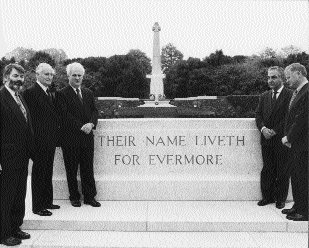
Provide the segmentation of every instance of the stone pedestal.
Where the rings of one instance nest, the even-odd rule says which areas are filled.
[[[100,120],[95,133],[95,144],[94,167],[96,182],[98,191],[97,200],[257,200],[261,199],[260,190],[260,172],[262,168],[261,150],[259,141],[260,137],[259,131],[256,129],[254,119],[213,119],[209,118],[189,119],[176,119],[172,118],[164,119],[122,119]],[[68,199],[67,185],[61,149],[59,147],[56,154],[54,172],[54,198],[59,199]]]

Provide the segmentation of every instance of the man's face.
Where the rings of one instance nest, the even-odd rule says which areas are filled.
[[[301,72],[297,71],[286,70],[285,72],[285,76],[288,84],[290,88],[294,89],[298,89],[297,88],[300,84],[300,73]]]
[[[276,91],[281,88],[280,87],[284,84],[283,83],[282,79],[279,75],[279,72],[276,70],[268,70],[268,86],[272,89]]]
[[[71,71],[69,77],[68,75],[69,81],[69,83],[72,87],[77,88],[81,86],[83,78],[84,73],[83,72],[80,68],[73,68]]]
[[[18,91],[22,88],[24,81],[24,74],[20,72],[19,72],[14,68],[13,68],[10,74],[5,79],[5,84],[11,89],[16,92],[17,91]]]
[[[40,72],[36,74],[37,78],[38,81],[45,86],[48,87],[51,85],[53,78],[54,74],[54,70],[52,68],[48,67],[44,67]]]

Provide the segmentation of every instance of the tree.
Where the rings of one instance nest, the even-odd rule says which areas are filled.
[[[26,64],[30,60],[32,56],[33,57],[36,52],[36,51],[31,48],[17,47],[12,51],[6,54],[5,57],[5,58],[9,60],[10,59],[13,57],[15,58],[16,62],[19,62],[23,60],[24,60]]]
[[[291,45],[287,46],[281,49],[281,52],[284,58],[285,56],[285,58],[288,57],[290,55],[292,55],[297,54],[302,52],[301,48]]]
[[[33,72],[38,65],[39,64],[44,62],[49,64],[53,67],[55,67],[56,64],[53,58],[47,53],[40,51],[38,52],[36,52],[34,56],[30,59],[28,65],[27,64],[28,70],[33,70]]]
[[[62,62],[68,58],[68,57],[65,52],[61,49],[49,48],[50,49],[45,49],[40,51],[48,54],[53,58],[56,64],[62,63]]]
[[[211,53],[208,57],[205,57],[204,62],[208,65],[213,67],[217,67],[222,65],[232,63],[232,58],[229,56],[224,55],[224,54],[221,48],[220,50],[216,50],[215,53]]]
[[[150,74],[151,72],[151,59],[145,55],[147,54],[138,49],[131,49],[128,53],[127,55],[132,56],[137,60],[137,62],[141,68],[141,69],[145,75]]]
[[[163,73],[167,74],[170,68],[178,61],[183,59],[183,55],[172,43],[168,43],[167,45],[162,48],[161,53],[161,64]]]
[[[266,47],[266,48],[262,50],[259,54],[259,55],[262,59],[269,58],[274,58],[278,56],[277,51],[272,48],[268,47]]]

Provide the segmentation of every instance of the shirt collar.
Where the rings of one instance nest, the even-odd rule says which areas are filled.
[[[6,89],[7,89],[14,99],[15,99],[15,91],[14,91],[6,85],[5,84]]]
[[[49,88],[43,85],[43,84],[38,81],[37,80],[37,84],[43,89],[46,94],[47,94],[46,91],[46,90]]]
[[[277,91],[277,92],[279,95],[282,90],[284,86],[282,85]],[[272,90],[272,93],[274,93],[274,90]]]
[[[76,89],[79,89],[80,95],[81,93],[81,87],[75,88],[69,84],[77,95]]]
[[[308,80],[307,80],[305,81],[299,85],[300,86],[296,89],[298,93],[304,85],[308,83]]]

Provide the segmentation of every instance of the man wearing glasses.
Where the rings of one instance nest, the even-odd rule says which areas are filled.
[[[261,146],[263,163],[263,167],[261,173],[260,184],[261,188],[262,198],[257,204],[261,206],[276,202],[276,207],[280,209],[284,208],[289,186],[289,175],[287,175],[286,163],[288,149],[281,142],[283,135],[285,116],[287,112],[290,99],[292,95],[292,91],[283,87],[284,77],[284,72],[283,68],[276,66],[268,68],[268,85],[270,90],[263,93],[260,97],[259,104],[256,113],[256,124],[261,133]]]

